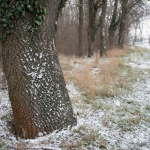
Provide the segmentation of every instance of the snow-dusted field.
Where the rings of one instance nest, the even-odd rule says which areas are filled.
[[[75,127],[62,130],[63,131],[56,131],[48,135],[39,137],[37,139],[27,140],[18,139],[12,134],[11,127],[13,121],[12,118],[12,114],[10,102],[6,90],[0,91],[0,149],[39,149],[66,150],[72,149],[81,150],[87,150],[85,149],[94,150],[104,149],[113,150],[150,150],[150,45],[147,43],[139,43],[134,46],[130,48],[135,50],[133,51],[125,57],[122,58],[125,64],[131,66],[134,71],[140,72],[139,76],[136,77],[136,82],[131,83],[132,85],[132,91],[122,92],[123,94],[114,97],[106,98],[102,98],[99,96],[95,97],[92,103],[86,103],[83,98],[82,94],[79,89],[75,87],[73,83],[68,83],[67,86],[74,110],[74,112],[76,115],[78,124]],[[146,50],[140,50],[145,46]]]

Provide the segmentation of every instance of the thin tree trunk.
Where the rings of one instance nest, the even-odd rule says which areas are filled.
[[[3,65],[2,52],[2,42],[0,42],[0,73],[3,73],[1,74],[2,76],[2,83],[0,89],[7,89],[7,86],[6,79],[5,75],[3,71]]]
[[[89,0],[89,18],[88,31],[88,57],[91,57],[93,55],[92,42],[91,35],[92,27],[92,23],[93,11],[93,7],[92,0]]]
[[[116,29],[118,23],[116,22],[117,12],[118,0],[115,0],[113,13],[111,23],[109,29],[109,49],[112,49],[114,45],[114,37]]]
[[[127,8],[128,0],[122,0],[122,13],[120,23],[119,36],[118,45],[121,50],[123,47],[124,42],[125,28],[127,16]]]
[[[102,11],[100,21],[100,41],[101,39],[100,44],[100,57],[101,57],[106,54],[106,37],[105,24],[105,20],[107,5],[107,0],[102,0]]]
[[[135,26],[135,36],[134,41],[137,42],[137,36],[136,31],[137,33],[137,28]]]
[[[79,6],[80,4],[79,9],[79,43],[77,55],[78,57],[82,57],[83,55],[83,0],[79,0]]]
[[[27,12],[25,17],[15,21],[14,34],[10,35],[5,42],[2,43],[3,47],[3,64],[4,70],[8,84],[9,95],[12,107],[16,131],[19,136],[23,138],[33,138],[37,137],[40,132],[47,134],[57,129],[61,129],[70,125],[76,125],[76,120],[73,115],[73,112],[67,89],[65,83],[61,68],[60,67],[54,40],[55,36],[55,22],[57,18],[57,14],[59,5],[61,0],[52,0],[48,2],[47,6],[44,5],[45,0],[41,0],[41,6],[46,7],[47,13],[45,19],[42,23],[37,32],[35,34],[33,39],[29,30],[32,25],[34,14]]]
[[[2,44],[0,40],[0,69],[4,68],[2,66]]]

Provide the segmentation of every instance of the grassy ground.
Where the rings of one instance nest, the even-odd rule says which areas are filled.
[[[95,56],[91,58],[80,58],[68,57],[60,55],[59,56],[60,63],[62,68],[74,111],[78,122],[77,126],[59,131],[54,132],[46,136],[38,138],[34,140],[22,140],[16,141],[13,135],[12,126],[12,118],[10,104],[3,103],[4,96],[1,96],[0,106],[4,109],[6,109],[5,114],[0,115],[1,119],[6,125],[2,127],[3,123],[0,122],[0,131],[4,129],[6,130],[0,138],[0,148],[7,149],[11,148],[18,149],[28,148],[45,149],[43,148],[58,150],[58,149],[69,150],[88,150],[86,149],[95,150],[103,149],[116,150],[124,150],[137,149],[146,150],[150,149],[150,76],[150,52],[148,49],[135,46],[129,46],[122,50],[115,49],[107,53],[107,57],[99,58],[99,54],[95,54]],[[3,95],[7,96],[6,91],[3,91]]]

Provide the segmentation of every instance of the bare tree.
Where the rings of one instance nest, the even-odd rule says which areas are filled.
[[[142,0],[137,0],[133,1],[129,0],[121,0],[122,13],[120,19],[120,23],[119,36],[118,45],[122,50],[124,42],[125,30],[127,19],[128,21],[131,20],[135,20],[132,23],[138,20],[140,20],[138,19],[142,16],[140,15],[136,15],[137,17],[134,16],[134,15],[138,13],[133,13],[139,11],[142,7],[144,4]],[[131,16],[132,16],[131,18],[133,19],[129,19],[130,17]],[[142,14],[143,16],[143,13]]]
[[[91,0],[88,1],[89,6],[87,7],[89,7],[89,11],[87,12],[89,12],[89,16],[88,29],[88,57],[91,57],[93,54],[93,43],[95,40],[95,36],[98,30],[100,25],[100,21],[97,22],[96,18],[98,15],[100,7],[101,9],[102,4],[101,0],[95,0],[97,1]]]
[[[2,69],[2,44],[0,40],[0,69]]]
[[[105,56],[106,50],[106,37],[105,24],[105,20],[107,5],[107,0],[102,0],[102,11],[100,19],[100,40],[101,38],[100,45],[100,56],[101,58],[104,54]]]
[[[93,16],[93,5],[92,0],[87,1],[89,2],[89,18],[88,31],[88,57],[91,57],[93,55],[92,44],[91,34],[92,28],[92,24],[93,20],[92,22]]]
[[[79,38],[78,47],[77,56],[82,57],[83,55],[83,0],[79,0]]]
[[[121,4],[122,10],[122,12],[120,20],[120,24],[119,37],[118,44],[121,49],[123,48],[124,37],[125,31],[125,27],[127,16],[127,11],[128,7],[127,9],[128,4],[128,0],[122,0],[122,6]]]
[[[118,0],[115,0],[114,6],[113,13],[111,21],[109,28],[109,49],[112,49],[114,46],[114,38],[115,32],[117,28],[118,22],[119,24],[119,19],[117,20],[116,21],[118,13],[117,11],[118,7]]]

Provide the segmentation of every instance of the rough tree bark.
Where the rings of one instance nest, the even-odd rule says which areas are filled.
[[[127,16],[127,10],[128,0],[122,0],[122,7],[121,5],[122,9],[122,12],[120,22],[119,36],[118,45],[121,50],[123,48],[124,38],[125,32],[125,28]]]
[[[69,125],[76,125],[76,120],[73,114],[71,103],[69,98],[61,68],[59,62],[55,45],[54,36],[55,38],[55,22],[57,18],[58,7],[59,7],[61,0],[51,0],[46,2],[48,2],[47,6],[44,6],[44,0],[41,0],[41,5],[45,7],[47,11],[45,18],[38,30],[32,39],[29,30],[32,25],[34,15],[27,11],[26,17],[15,21],[14,34],[10,35],[5,42],[2,43],[3,47],[3,64],[4,70],[8,84],[9,95],[12,107],[14,119],[15,127],[18,135],[23,138],[33,138],[37,137],[40,132],[46,134],[51,132],[57,129],[61,129],[66,127]]]
[[[93,54],[93,43],[95,40],[95,36],[99,28],[99,24],[101,23],[97,22],[96,21],[96,16],[98,15],[98,11],[100,8],[102,4],[101,1],[97,0],[98,1],[89,0],[89,4],[88,2],[89,6],[88,5],[89,9],[89,17],[88,28],[87,32],[88,30],[88,57],[91,57]]]
[[[7,89],[7,85],[5,75],[3,71],[3,67],[2,54],[2,43],[0,40],[0,73],[2,77],[2,80],[0,85],[0,89]]]
[[[115,32],[117,28],[117,26],[119,21],[116,22],[117,14],[118,0],[115,0],[113,13],[111,22],[109,28],[109,49],[112,49],[114,46],[114,38]]]
[[[83,0],[79,0],[79,42],[77,54],[78,57],[82,57],[83,55]]]
[[[93,5],[92,0],[89,0],[89,7],[88,5],[89,9],[89,17],[88,30],[88,57],[91,57],[93,55],[92,42],[91,36],[92,26],[92,19],[93,15],[92,17],[93,13]]]
[[[105,24],[105,20],[107,5],[107,0],[102,0],[102,11],[100,19],[100,56],[101,58],[104,54],[105,56],[106,50],[106,39]]]
[[[2,69],[2,44],[0,40],[0,69]]]

